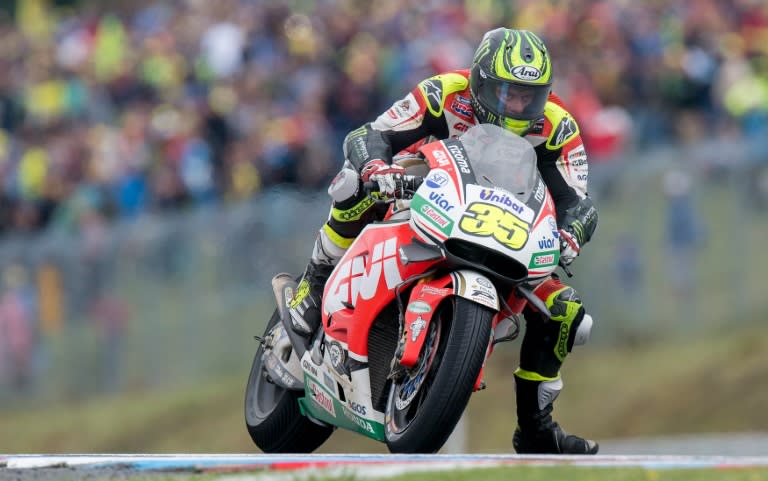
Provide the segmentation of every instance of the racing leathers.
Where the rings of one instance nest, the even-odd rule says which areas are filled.
[[[328,220],[319,232],[305,276],[290,307],[296,329],[309,335],[319,324],[319,306],[324,281],[330,271],[365,225],[381,217],[383,210],[362,188],[362,183],[341,182],[351,169],[359,173],[372,163],[392,162],[393,156],[404,151],[414,151],[424,142],[459,136],[477,122],[469,87],[469,70],[457,70],[432,77],[421,82],[404,98],[396,102],[375,120],[349,133],[344,142],[345,168],[328,189],[334,200]],[[561,390],[560,366],[573,345],[586,342],[592,322],[576,292],[553,277],[539,284],[534,291],[546,304],[552,315],[550,322],[530,306],[525,310],[526,330],[521,347],[520,367],[515,371],[518,423],[513,441],[517,452],[592,454],[597,451],[596,443],[565,433],[551,418],[552,403]],[[534,120],[524,137],[534,146],[539,171],[553,197],[562,240],[571,241],[561,249],[570,249],[572,259],[581,245],[589,241],[597,225],[597,212],[587,193],[587,157],[577,124],[556,95],[551,93],[541,118]],[[346,185],[342,193],[337,186]]]

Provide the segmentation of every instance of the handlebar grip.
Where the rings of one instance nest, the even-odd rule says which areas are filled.
[[[403,189],[405,191],[414,191],[424,182],[424,177],[415,175],[404,175],[401,180]],[[379,183],[371,181],[363,182],[363,189],[368,193],[375,192],[379,192]]]

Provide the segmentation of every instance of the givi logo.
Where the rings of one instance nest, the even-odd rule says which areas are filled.
[[[358,256],[342,263],[336,270],[324,301],[325,311],[330,314],[344,308],[344,303],[356,304],[358,298],[368,300],[373,298],[377,293],[381,276],[383,272],[387,289],[394,289],[402,280],[399,270],[396,256],[397,238],[393,237],[374,246],[366,273],[365,256]]]

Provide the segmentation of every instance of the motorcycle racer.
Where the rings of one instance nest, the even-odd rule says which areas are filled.
[[[292,322],[297,332],[309,337],[320,325],[320,310],[323,287],[335,265],[365,226],[383,215],[381,207],[363,189],[363,182],[376,182],[382,195],[392,196],[398,193],[404,169],[391,161],[401,151],[413,151],[424,142],[458,136],[477,123],[496,124],[528,140],[536,151],[538,168],[554,199],[561,244],[561,260],[568,266],[578,254],[581,247],[590,240],[597,225],[597,212],[587,192],[587,157],[576,122],[551,88],[553,80],[552,64],[545,45],[537,35],[529,31],[499,28],[486,33],[475,53],[470,69],[443,73],[421,81],[411,92],[376,119],[349,133],[344,142],[345,165],[328,189],[333,201],[329,218],[319,231],[310,260],[289,307]],[[553,403],[563,386],[559,368],[573,345],[586,342],[592,322],[575,290],[553,276],[537,286],[534,292],[545,302],[552,315],[548,323],[532,306],[525,309],[526,331],[521,345],[520,366],[514,371],[518,422],[513,438],[514,449],[519,453],[596,454],[598,443],[565,432],[552,418]]]

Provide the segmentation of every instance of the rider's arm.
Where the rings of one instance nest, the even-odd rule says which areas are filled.
[[[560,228],[572,231],[581,245],[589,241],[597,226],[598,216],[596,208],[587,193],[587,157],[577,125],[570,115],[556,108],[559,113],[548,140],[536,147],[539,170],[553,197],[557,214],[557,223]]]
[[[380,159],[388,163],[392,162],[392,157],[404,149],[429,136],[433,136],[439,140],[450,136],[444,112],[447,95],[467,88],[467,76],[451,72],[429,78],[421,82],[405,97],[395,102],[390,109],[380,115],[374,122],[366,124],[348,134],[344,142],[344,155],[358,171],[368,162],[375,159]]]
[[[343,148],[345,157],[359,173],[365,164],[374,159],[381,159],[390,164],[394,154],[430,135],[434,135],[434,128],[429,120],[433,117],[425,118],[424,122],[414,128],[403,130],[396,130],[391,128],[384,130],[379,130],[385,125],[381,125],[381,116],[373,123],[368,123],[348,134],[345,138]]]

